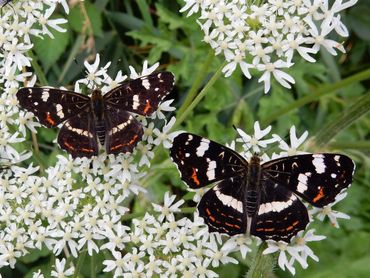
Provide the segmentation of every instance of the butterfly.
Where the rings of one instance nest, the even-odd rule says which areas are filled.
[[[328,153],[295,155],[276,159],[263,163],[258,155],[254,154],[249,161],[233,150],[215,142],[191,133],[182,133],[174,138],[170,154],[178,169],[182,179],[190,188],[198,189],[210,184],[217,183],[207,191],[198,204],[199,215],[203,217],[211,232],[225,233],[229,235],[244,234],[250,234],[265,240],[283,241],[287,242],[300,231],[305,229],[309,221],[308,211],[305,205],[301,202],[301,198],[316,207],[322,207],[335,201],[336,196],[351,184],[355,166],[353,161],[345,155]]]
[[[174,85],[174,75],[169,72],[158,72],[135,79],[123,82],[117,87],[103,95],[100,89],[93,89],[91,97],[74,92],[59,89],[30,87],[22,88],[17,92],[17,98],[21,107],[33,113],[44,126],[51,128],[63,123],[58,136],[58,143],[60,147],[68,152],[74,157],[90,157],[98,155],[99,143],[104,146],[108,154],[114,154],[132,152],[137,143],[141,140],[143,133],[143,127],[131,112],[140,115],[149,116],[156,111],[161,101],[172,89]]]

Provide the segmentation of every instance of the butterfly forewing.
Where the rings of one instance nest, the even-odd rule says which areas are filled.
[[[64,149],[72,155],[72,157],[90,157],[98,155],[98,144],[96,131],[95,127],[94,118],[91,109],[87,109],[85,112],[77,115],[68,119],[62,127],[59,133],[58,138],[58,144]]]
[[[169,72],[158,72],[132,80],[123,82],[122,84],[111,91],[104,96],[105,101],[110,105],[120,108],[121,107],[125,107],[126,112],[127,111],[146,116],[150,115],[155,111],[156,111],[161,101],[173,88],[174,84],[174,75]]]
[[[348,187],[352,182],[352,177],[355,165],[351,159],[345,155],[324,153],[322,154],[306,154],[286,157],[270,161],[262,165],[263,171],[265,175],[264,179],[271,179],[280,184],[286,187],[314,206],[321,207],[329,204],[335,201],[335,197],[344,189]]]
[[[192,188],[199,188],[220,180],[235,176],[246,169],[245,165],[246,161],[238,154],[232,150],[217,143],[190,133],[182,133],[175,138],[171,150],[171,158],[177,165],[181,175],[181,178]]]
[[[141,124],[137,121],[135,117],[126,111],[115,108],[108,105],[106,108],[106,129],[106,149],[108,154],[112,153],[115,154],[122,152],[132,152],[134,148],[141,139],[143,134],[143,129]]]
[[[18,100],[21,107],[33,113],[38,118],[39,122],[47,127],[55,127],[69,118],[80,113],[83,110],[89,106],[90,102],[90,98],[86,96],[69,91],[59,90],[61,89],[25,87],[27,88],[21,88],[17,93]]]

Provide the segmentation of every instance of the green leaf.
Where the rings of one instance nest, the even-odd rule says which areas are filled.
[[[55,38],[53,39],[48,36],[45,36],[44,39],[37,37],[33,38],[34,45],[34,49],[36,53],[38,58],[42,64],[45,72],[47,72],[53,64],[55,64],[61,56],[61,55],[65,53],[69,40],[69,36],[68,31],[62,33],[57,31],[53,29],[49,29]]]
[[[95,5],[88,2],[84,2],[84,3],[88,17],[90,21],[92,29],[94,35],[102,37],[103,36],[102,25],[102,16],[101,11],[98,10]],[[68,20],[73,30],[77,32],[82,33],[82,32],[85,25],[84,19],[85,20],[84,16],[81,10],[80,5],[77,5],[73,8],[72,8],[68,17]],[[86,30],[87,33],[90,30]]]
[[[179,28],[190,29],[194,30],[196,26],[192,24],[189,24],[189,20],[186,18],[181,17],[167,9],[162,5],[160,4],[156,4],[156,7],[159,18],[160,16],[161,21],[169,24],[168,28],[172,30],[175,30]],[[200,29],[199,26],[198,29]]]
[[[141,29],[144,25],[145,23],[140,19],[131,15],[126,13],[116,12],[107,12],[106,14],[108,18],[109,18],[114,22],[121,26],[126,28],[130,30],[136,30]]]
[[[370,22],[370,18],[369,16],[370,12],[370,8],[369,3],[359,3],[351,9],[349,15],[348,14],[349,24],[353,30],[358,36],[364,40],[370,40],[370,28],[369,30]]]

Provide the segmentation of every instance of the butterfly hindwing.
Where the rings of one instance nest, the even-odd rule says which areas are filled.
[[[202,198],[198,206],[199,215],[204,218],[206,224],[208,225],[211,232],[225,233],[229,235],[242,234],[246,232],[247,222],[247,217],[245,212],[243,203],[245,191],[241,184],[243,184],[243,178],[237,175],[236,177],[225,179],[212,188],[208,190]]]
[[[69,91],[59,90],[61,89],[27,87],[25,88],[21,88],[17,93],[18,100],[21,107],[33,113],[38,118],[39,122],[47,127],[55,127],[67,119],[78,114],[88,106],[90,99],[89,97]]]
[[[238,154],[234,151],[222,145],[215,142],[191,133],[182,133],[174,139],[172,147],[170,151],[172,160],[176,163],[182,178],[191,188],[199,188],[224,179],[235,176],[245,168],[244,163],[245,160]]]
[[[262,165],[263,170],[267,179],[271,179],[292,191],[314,206],[322,207],[335,201],[336,196],[344,189],[348,187],[352,181],[352,177],[355,165],[353,161],[348,157],[344,155],[323,153],[324,154],[305,154],[286,157],[270,161]]]
[[[115,88],[104,96],[105,101],[112,106],[120,108],[124,107],[124,110],[145,116],[151,115],[155,111],[156,111],[161,101],[172,89],[174,85],[174,75],[169,72],[158,72],[152,74],[128,81],[124,81],[121,85]]]
[[[141,124],[137,120],[134,116],[127,112],[108,105],[106,108],[106,146],[106,150],[109,155],[111,153],[116,154],[121,152],[125,153],[128,152],[132,152],[134,148],[141,139],[143,134],[143,129]]]
[[[95,124],[93,121],[94,118],[90,109],[88,109],[82,113],[68,119],[62,127],[59,133],[58,138],[58,144],[64,149],[72,155],[72,157],[90,157],[98,155],[98,145],[97,136],[95,128]]]
[[[262,184],[263,190],[260,191],[260,197],[259,206],[257,211],[253,218],[251,228],[251,234],[257,236],[262,239],[265,240],[271,239],[277,241],[281,240],[287,242],[302,229],[303,231],[309,222],[307,208],[292,191],[288,190],[285,186],[275,183],[272,180],[268,179]]]

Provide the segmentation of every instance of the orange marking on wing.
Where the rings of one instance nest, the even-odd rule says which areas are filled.
[[[240,226],[239,226],[235,224],[236,225],[226,222],[225,221],[225,225],[227,225],[227,226],[240,229]]]
[[[73,151],[76,149],[71,145],[65,141],[64,140],[64,145],[69,149]]]
[[[212,216],[210,215],[209,217],[213,223],[214,222],[217,220]]]
[[[51,116],[49,112],[47,112],[46,115],[46,120],[49,124],[54,125],[55,125],[55,121],[51,118]]]
[[[111,149],[111,151],[116,150],[122,147],[131,145],[138,139],[138,135],[135,135],[128,143],[124,143],[111,147],[110,151]]]
[[[207,207],[206,209],[206,213],[209,215],[211,215],[211,213]]]
[[[148,110],[152,107],[149,100],[147,100],[146,103],[146,105],[144,109],[144,114],[146,114]]]
[[[197,176],[196,169],[197,168],[192,168],[193,172],[192,171],[191,180],[192,178],[194,182],[198,187],[200,184],[200,182]]]
[[[82,148],[81,150],[85,152],[91,153],[94,152],[94,151],[95,150],[91,149]]]
[[[313,200],[314,203],[321,199],[325,196],[323,191],[323,187],[321,187],[318,194],[316,196]]]

